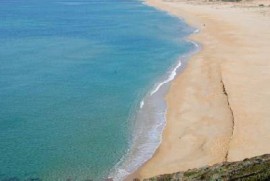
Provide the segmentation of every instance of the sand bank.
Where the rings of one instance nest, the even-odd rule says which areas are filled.
[[[163,141],[153,157],[144,166],[140,168],[136,175],[142,178],[150,177],[155,175],[180,171],[225,161],[236,161],[246,158],[270,152],[270,15],[270,7],[266,7],[270,2],[266,1],[243,3],[208,3],[200,1],[177,1],[147,0],[147,4],[183,18],[190,24],[200,29],[200,33],[194,35],[190,38],[202,44],[202,51],[191,58],[186,69],[173,82],[166,98],[168,106],[167,125],[163,134]],[[257,7],[260,3],[265,3],[265,7]]]

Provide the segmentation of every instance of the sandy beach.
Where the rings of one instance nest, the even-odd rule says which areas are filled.
[[[190,59],[186,68],[173,82],[166,98],[168,107],[167,120],[167,125],[163,133],[162,143],[152,158],[137,171],[136,176],[140,178],[145,178],[161,174],[185,170],[213,164],[224,161],[236,161],[270,152],[270,25],[270,1],[254,1],[235,3],[191,1],[181,1],[147,0],[147,4],[168,12],[185,20],[189,24],[200,29],[199,33],[193,35],[189,38],[202,44],[202,50]]]

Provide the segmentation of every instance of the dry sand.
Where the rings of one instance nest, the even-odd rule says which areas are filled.
[[[168,105],[167,125],[163,134],[163,141],[154,155],[137,173],[137,177],[144,178],[166,173],[181,171],[225,161],[234,161],[270,152],[270,7],[257,7],[262,3],[268,6],[270,1],[235,3],[208,3],[200,1],[177,1],[147,0],[147,4],[169,12],[174,15],[184,18],[188,23],[200,29],[199,33],[190,38],[202,44],[202,51],[191,58],[185,70],[173,82],[166,98]]]

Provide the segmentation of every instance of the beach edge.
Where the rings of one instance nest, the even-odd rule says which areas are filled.
[[[245,97],[247,99],[253,96],[247,83],[244,77],[237,77],[237,70],[234,75],[230,75],[227,70],[234,71],[234,65],[230,62],[229,58],[249,59],[248,57],[242,58],[243,54],[240,50],[228,57],[225,52],[231,52],[231,49],[239,46],[239,42],[233,39],[231,35],[227,35],[223,32],[238,32],[245,34],[253,33],[258,31],[264,33],[264,38],[269,39],[269,35],[264,31],[264,26],[269,27],[270,24],[265,22],[260,13],[251,11],[246,15],[242,9],[234,9],[235,4],[231,3],[226,3],[212,4],[199,1],[198,5],[193,5],[198,2],[176,1],[146,0],[146,4],[185,20],[190,25],[200,30],[197,34],[189,36],[188,38],[201,44],[203,48],[199,53],[191,57],[187,66],[182,74],[172,81],[169,91],[166,98],[168,112],[166,118],[167,122],[162,135],[162,141],[152,158],[148,161],[133,174],[133,178],[148,178],[152,176],[180,171],[184,171],[189,169],[219,163],[226,161],[238,161],[250,157],[270,152],[270,145],[256,132],[250,135],[241,132],[243,126],[250,132],[257,129],[254,125],[247,127],[245,122],[252,123],[263,118],[256,127],[269,139],[270,135],[266,132],[270,127],[270,123],[266,120],[267,110],[261,113],[261,106],[249,106],[244,99],[239,101],[237,95],[241,96],[243,90],[238,91],[238,83],[242,85],[248,93]],[[256,19],[261,18],[261,21],[255,22],[262,27],[258,28],[254,27],[254,32],[249,32],[244,28],[250,24],[239,24],[239,20]],[[243,120],[247,117],[238,106],[249,107],[257,110],[257,119]],[[268,65],[268,61],[265,61],[266,53],[265,49],[261,50],[257,49],[263,56],[252,55],[257,57],[263,64]],[[251,45],[245,42],[247,40],[238,34],[236,38],[243,40],[243,49],[250,49]],[[262,99],[268,98],[266,94],[270,87],[264,87],[256,82],[256,86],[260,86],[264,88]],[[216,44],[220,44],[220,47],[224,48],[224,52],[212,52],[218,48],[213,48]],[[216,15],[226,18],[227,21],[220,23]],[[243,69],[243,61],[239,62],[238,69]],[[238,19],[230,19],[234,15],[241,15]],[[255,70],[249,70],[248,74],[253,74]],[[213,129],[219,131],[219,133],[211,133]],[[193,126],[201,130],[197,131],[193,130]],[[269,103],[262,102],[264,107]],[[254,67],[255,62],[249,62]],[[254,143],[258,147],[252,148]],[[228,61],[224,63],[219,60]],[[254,41],[251,37],[248,40]],[[223,9],[220,13],[218,9]],[[180,94],[180,90],[184,90]]]

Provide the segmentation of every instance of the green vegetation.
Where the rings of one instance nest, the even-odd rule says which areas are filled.
[[[144,179],[144,181],[228,181],[232,180],[237,181],[270,181],[270,154],[264,155],[255,157],[241,161],[237,162],[226,162],[207,167],[200,168],[196,169],[192,169],[185,172],[180,172],[169,174],[162,175],[154,177],[148,179]]]

